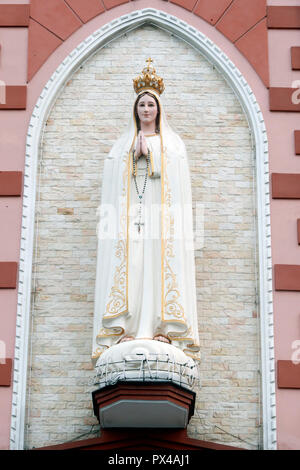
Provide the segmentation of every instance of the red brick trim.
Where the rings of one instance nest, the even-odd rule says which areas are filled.
[[[31,5],[30,14],[31,18],[35,20],[62,40],[66,39],[82,26],[82,22],[69,6],[62,0],[40,1],[42,0],[31,0]]]
[[[268,6],[267,8],[268,28],[277,28],[281,29],[288,28],[288,29],[292,28],[300,28],[300,6]]]
[[[234,43],[237,48],[244,56],[252,66],[256,72],[260,77],[266,87],[269,88],[269,68],[268,45],[268,32],[266,24],[266,19],[264,19],[257,24],[247,32],[239,39]]]
[[[300,130],[296,130],[294,131],[295,145],[295,151],[296,155],[300,155]]]
[[[291,62],[292,70],[300,70],[300,47],[291,47]]]
[[[300,389],[300,364],[295,364],[290,360],[277,360],[277,382],[278,388],[293,388]]]
[[[10,27],[28,27],[29,21],[30,5],[24,4],[2,4],[0,7],[0,26],[5,27],[9,26]]]
[[[110,9],[125,3],[127,3],[131,0],[103,0],[103,3],[106,9]]]
[[[267,50],[268,51],[266,28],[267,28],[266,19],[261,26],[260,22],[266,17],[266,0],[252,0],[247,15],[244,10],[244,0],[169,0],[170,2],[180,6],[200,17],[212,25],[216,25],[217,29],[232,41],[240,40],[237,47],[247,59],[262,80],[266,87],[269,87],[269,76]],[[130,0],[53,0],[49,2],[38,0],[31,0],[30,7],[30,16],[39,26],[40,30],[30,22],[29,27],[28,72],[28,83],[59,44],[59,40],[64,41],[75,31],[88,21],[106,10],[109,10],[123,4],[129,3]],[[42,44],[40,49],[39,36],[36,40],[36,35],[41,36]],[[255,48],[251,47],[255,43]]]
[[[275,290],[279,291],[300,291],[300,265],[287,265],[279,264],[274,266]]]
[[[297,219],[297,233],[298,243],[300,246],[300,219]]]
[[[12,359],[10,358],[6,358],[2,361],[4,362],[3,364],[0,357],[0,386],[10,386],[11,384],[12,361]]]
[[[5,103],[0,103],[0,109],[26,109],[27,95],[27,85],[16,85],[18,86],[7,85],[5,88],[6,92],[6,96]]]
[[[16,288],[17,282],[17,269],[18,265],[17,262],[0,262],[0,288]]]
[[[28,58],[27,75],[28,73],[27,81],[29,82],[31,79],[56,48],[64,42],[54,34],[47,29],[31,18],[30,20],[28,32]]]
[[[224,13],[227,8],[229,7],[233,0],[201,0],[196,6],[194,12],[195,15],[199,16],[209,23],[215,25],[220,18]]]
[[[22,175],[23,175],[21,171],[0,171],[0,196],[20,196],[22,192]]]
[[[170,2],[178,5],[190,11],[192,11],[194,8],[197,2],[197,0],[170,0]]]
[[[283,111],[296,112],[300,112],[300,103],[297,104],[297,101],[299,101],[300,93],[300,89],[296,88],[273,87],[269,89],[269,103],[270,111]]]
[[[300,198],[300,174],[276,173],[272,173],[271,177],[272,187],[272,198],[295,199]]]
[[[216,29],[218,30],[233,43],[240,38],[266,16],[266,0],[250,0],[249,8],[245,7],[245,0],[235,0],[225,12],[216,25]]]

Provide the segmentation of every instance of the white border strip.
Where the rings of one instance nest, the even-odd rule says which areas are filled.
[[[263,441],[264,449],[276,449],[275,375],[274,356],[271,242],[270,223],[269,174],[267,134],[262,114],[253,92],[238,69],[222,50],[200,31],[170,14],[152,8],[148,8],[127,14],[110,22],[88,37],[69,54],[53,74],[41,93],[33,111],[27,134],[22,224],[19,271],[18,299],[13,388],[11,431],[11,449],[23,449],[24,439],[28,353],[28,346],[31,304],[31,284],[34,234],[37,168],[42,134],[44,124],[59,92],[71,75],[94,53],[110,41],[121,35],[146,23],[151,24],[170,32],[200,52],[217,68],[236,94],[247,117],[255,145],[257,189],[257,205],[259,260],[259,282],[261,345],[263,428]]]

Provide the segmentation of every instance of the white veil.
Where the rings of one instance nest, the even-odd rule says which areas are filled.
[[[179,147],[183,152],[183,158],[185,155],[185,147],[179,135],[173,131],[168,122],[160,96],[154,89],[145,89],[139,92],[135,100],[130,120],[127,127],[123,133],[113,146],[108,157],[109,158],[118,158],[126,152],[128,152],[132,149],[137,133],[137,126],[134,113],[134,109],[136,102],[145,91],[155,96],[159,104],[160,112],[160,132],[162,145],[170,149],[174,148],[178,153]]]

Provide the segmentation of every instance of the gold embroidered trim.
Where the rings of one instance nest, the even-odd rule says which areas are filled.
[[[189,350],[183,349],[183,351],[185,354],[193,359],[194,359],[200,362],[201,360],[200,354],[199,356],[192,354],[191,354]]]
[[[103,346],[102,349],[100,347],[96,348],[95,352],[92,355],[92,359],[96,359],[100,357],[107,348],[108,350],[108,346]]]
[[[181,319],[184,324],[185,322],[184,308],[179,301],[180,294],[176,277],[170,265],[169,259],[175,256],[173,243],[174,237],[174,218],[171,214],[170,210],[171,204],[171,193],[169,181],[167,173],[165,169],[165,158],[162,154],[162,212],[164,215],[164,225],[162,228],[162,258],[163,256],[162,265],[162,292],[163,298],[162,313],[163,321],[165,321],[165,315],[170,315],[174,317],[178,320]]]
[[[102,338],[116,336],[120,336],[124,333],[124,329],[121,327],[114,327],[112,328],[101,328],[96,338]]]
[[[103,318],[104,319],[114,318],[128,312],[128,192],[127,194],[127,214],[124,214],[125,205],[124,201],[122,204],[120,222],[120,230],[115,255],[120,261],[119,266],[117,266],[114,275],[114,283],[112,287]],[[130,156],[129,152],[122,177],[123,181],[123,188],[122,193],[123,199],[126,195],[126,179],[129,180],[128,176],[129,172]],[[127,188],[129,193],[129,188]]]
[[[179,335],[181,336],[177,336],[177,333],[169,333],[171,338],[175,340],[190,341],[194,342],[193,337],[192,339],[192,334],[191,327],[189,327],[186,331],[181,334]]]
[[[179,341],[190,342],[190,344],[186,344],[186,347],[189,348],[188,351],[197,353],[200,349],[200,345],[194,343],[193,334],[191,327],[190,326],[187,330],[178,336],[177,333],[173,332],[174,333],[170,332],[169,336],[172,340]],[[168,321],[171,323],[175,323],[175,321]]]
[[[150,155],[150,164],[148,168],[148,174],[150,178],[154,173],[154,170],[153,155],[151,150]],[[151,171],[150,169],[151,166]]]

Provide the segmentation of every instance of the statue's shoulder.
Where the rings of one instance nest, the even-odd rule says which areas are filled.
[[[113,143],[113,144],[109,153],[106,158],[109,159],[120,159],[126,152],[128,146],[126,136],[122,135]]]
[[[170,151],[172,151],[173,155],[175,155],[179,158],[185,158],[186,154],[186,147],[184,142],[180,135],[174,132],[171,140],[171,146]]]
[[[180,135],[177,134],[178,142],[180,149],[185,151],[186,147],[184,142]]]

